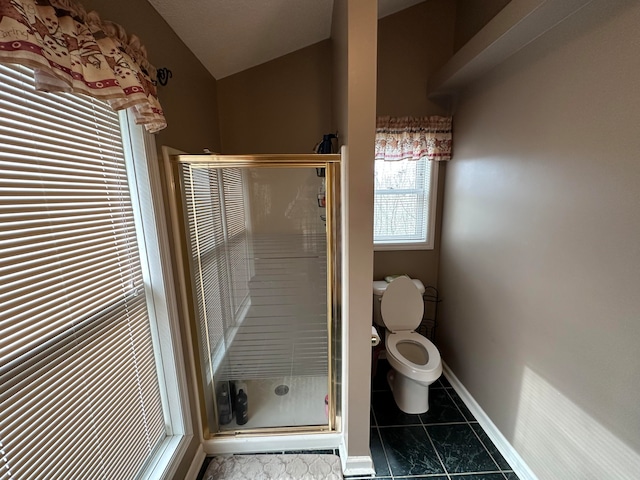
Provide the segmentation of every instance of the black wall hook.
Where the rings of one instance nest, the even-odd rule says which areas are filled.
[[[172,71],[167,68],[161,68],[157,70],[157,78],[159,83],[163,86],[167,85],[168,82],[171,77],[172,79]]]

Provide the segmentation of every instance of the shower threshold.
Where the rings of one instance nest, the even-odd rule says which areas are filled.
[[[220,426],[220,431],[235,431],[239,430],[278,427],[316,426],[327,425],[328,420],[325,408],[325,397],[327,393],[328,380],[326,375],[322,376],[292,376],[242,381],[247,388],[249,420],[245,425],[237,425],[234,417],[230,423]]]

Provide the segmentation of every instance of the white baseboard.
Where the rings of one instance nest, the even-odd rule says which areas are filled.
[[[343,435],[333,432],[325,432],[323,433],[297,434],[293,433],[270,436],[239,437],[233,436],[223,436],[212,439],[204,440],[202,445],[205,453],[208,455],[226,455],[243,453],[270,452],[278,452],[296,450],[312,450],[333,449],[338,447],[341,441]]]
[[[343,473],[346,476],[370,476],[375,475],[375,470],[372,458],[371,456],[348,456],[344,442],[339,445],[339,450]]]
[[[538,480],[537,477],[510,443],[491,420],[444,361],[443,363],[443,373],[447,379],[469,409],[485,432],[490,439],[521,480]]]
[[[205,459],[206,455],[201,444],[198,449],[193,459],[189,469],[185,477],[185,480],[196,480]]]

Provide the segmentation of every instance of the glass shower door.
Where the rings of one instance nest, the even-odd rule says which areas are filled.
[[[184,215],[188,239],[191,279],[197,322],[197,330],[203,393],[207,410],[207,425],[211,432],[233,432],[267,428],[318,427],[329,428],[330,375],[329,368],[331,309],[331,239],[327,227],[326,183],[325,170],[310,166],[234,166],[228,163],[184,163],[181,167]]]

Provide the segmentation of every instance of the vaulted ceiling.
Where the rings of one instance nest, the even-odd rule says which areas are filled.
[[[220,79],[321,41],[330,38],[333,0],[148,0],[216,79]],[[424,0],[378,0],[380,18],[417,4]]]

